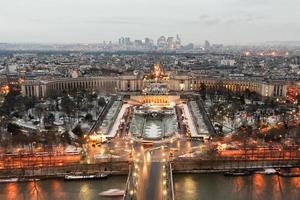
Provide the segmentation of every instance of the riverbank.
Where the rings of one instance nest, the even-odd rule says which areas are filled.
[[[237,169],[252,170],[260,170],[266,168],[287,168],[300,167],[300,160],[257,160],[253,161],[245,160],[201,160],[181,159],[179,160],[175,160],[171,162],[173,171],[173,173],[218,173],[225,172],[231,170]],[[127,175],[129,171],[130,165],[131,163],[127,161],[120,161],[116,162],[106,162],[95,164],[80,164],[63,166],[41,167],[35,167],[23,169],[0,169],[0,178],[15,177],[23,177],[45,179],[50,178],[61,178],[69,174],[77,174],[84,173],[88,174],[99,173],[107,173],[113,175]]]

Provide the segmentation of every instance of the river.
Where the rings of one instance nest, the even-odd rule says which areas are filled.
[[[174,178],[175,194],[176,200],[242,200],[300,200],[300,177],[290,178],[285,178],[274,175],[270,176],[266,175],[257,174],[245,177],[226,177],[221,174],[176,174]],[[0,200],[63,200],[67,199],[76,200],[116,200],[113,198],[104,198],[99,196],[98,193],[111,188],[124,188],[127,176],[110,176],[107,180],[81,181],[66,182],[62,180],[56,179],[39,181],[34,184],[33,182],[29,183],[16,183],[0,184]]]
[[[283,178],[277,175],[269,175],[255,174],[251,176],[235,177],[226,177],[222,174],[183,174],[174,176],[175,190],[175,195],[177,200],[185,199],[190,200],[261,200],[300,200],[300,177],[288,178]]]

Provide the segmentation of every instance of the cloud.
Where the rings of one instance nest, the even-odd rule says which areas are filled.
[[[83,20],[84,23],[107,24],[119,25],[139,24],[144,24],[146,23],[139,20],[136,18],[128,18],[116,17],[112,17],[110,18],[105,18],[93,19],[89,19]]]
[[[221,18],[209,16],[210,15],[203,14],[202,16],[201,14],[195,22],[200,23],[202,23],[206,25],[213,26],[218,24],[222,22]]]
[[[250,23],[257,22],[261,20],[266,19],[262,16],[257,16],[247,13],[242,14],[233,16],[226,16],[222,17],[222,16],[217,17],[215,16],[211,16],[204,14],[200,15],[197,20],[191,20],[191,23],[201,23],[209,26],[213,26],[221,24],[231,24],[246,23]]]
[[[246,23],[256,23],[265,19],[265,17],[261,16],[256,16],[249,14],[244,15],[235,17],[230,17],[224,20],[224,23],[229,24]]]

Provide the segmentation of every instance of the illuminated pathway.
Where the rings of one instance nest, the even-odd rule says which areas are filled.
[[[169,176],[168,162],[166,160],[166,149],[159,147],[145,150],[141,148],[134,158],[134,163],[132,169],[131,177],[129,177],[131,184],[127,189],[127,194],[125,199],[150,200],[157,199],[155,200],[172,199],[172,191],[170,188],[170,182],[171,178]]]

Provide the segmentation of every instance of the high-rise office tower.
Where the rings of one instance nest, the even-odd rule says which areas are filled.
[[[204,46],[205,50],[206,50],[210,49],[210,45],[209,41],[206,40],[204,44]]]
[[[167,42],[167,47],[168,49],[172,49],[176,48],[176,42],[174,37],[168,37]]]
[[[157,42],[157,46],[160,48],[166,48],[167,44],[167,42],[165,36],[162,36],[158,38]]]
[[[181,40],[178,34],[177,33],[176,40],[176,48],[179,48],[181,45]]]

